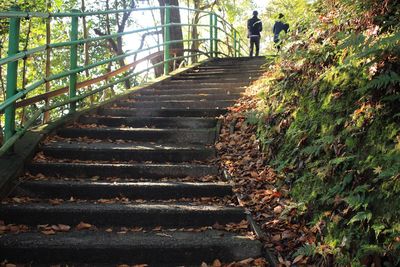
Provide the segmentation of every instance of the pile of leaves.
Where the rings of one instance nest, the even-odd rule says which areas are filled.
[[[306,240],[302,246],[289,253],[290,260],[302,255],[312,258],[318,265],[357,266],[398,266],[400,262],[400,77],[400,5],[399,1],[357,0],[339,0],[335,1],[316,1],[308,6],[307,14],[313,14],[301,28],[291,24],[292,32],[283,51],[275,60],[253,90],[259,90],[257,107],[246,114],[246,121],[254,125],[257,138],[248,135],[254,142],[258,142],[264,154],[260,163],[274,170],[275,178],[259,173],[246,177],[253,180],[262,179],[260,188],[256,182],[252,187],[255,194],[259,189],[272,191],[272,195],[289,196],[290,202],[279,205],[285,208],[281,211],[293,221],[305,223],[301,227],[309,226],[314,236]],[[269,212],[276,205],[270,203],[260,209]],[[251,196],[256,205],[263,205],[263,199]],[[231,161],[242,161],[243,158],[235,157]],[[302,235],[309,236],[308,232],[303,230]]]
[[[259,237],[264,244],[266,250],[275,253],[279,263],[283,266],[299,265],[311,262],[308,255],[300,254],[291,259],[291,253],[308,242],[314,242],[317,228],[310,228],[303,222],[296,219],[296,203],[290,198],[289,187],[285,185],[277,187],[278,177],[273,169],[267,165],[268,160],[266,154],[262,152],[261,144],[256,135],[257,127],[247,122],[246,117],[256,109],[258,99],[250,92],[257,87],[248,88],[248,96],[241,98],[228,114],[222,117],[222,127],[218,142],[216,146],[218,153],[220,165],[228,172],[228,176],[232,179],[235,192],[241,205],[250,211],[257,223],[265,234]]]

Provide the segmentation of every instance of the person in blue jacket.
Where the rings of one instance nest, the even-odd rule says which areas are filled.
[[[282,20],[284,16],[281,12],[278,16],[278,20],[275,23],[273,27],[273,31],[274,37],[273,39],[276,47],[279,52],[281,47],[281,42],[279,38],[279,34],[283,31],[286,33],[288,32],[289,28],[289,24],[282,22]]]
[[[255,52],[255,56],[259,56],[260,40],[260,33],[262,30],[262,23],[260,19],[258,17],[258,13],[257,11],[253,11],[253,17],[247,21],[248,37],[249,39],[250,37],[250,57],[254,56],[253,55],[254,45],[256,50]]]

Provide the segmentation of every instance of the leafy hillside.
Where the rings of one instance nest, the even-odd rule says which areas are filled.
[[[256,113],[248,114],[248,121],[257,124],[258,136],[269,159],[269,164],[276,169],[280,177],[277,185],[290,185],[291,195],[297,204],[298,219],[307,222],[317,229],[318,240],[312,244],[306,244],[296,253],[316,257],[335,258],[334,263],[340,266],[353,265],[398,266],[400,262],[400,63],[400,5],[399,1],[382,0],[325,1],[319,0],[305,7],[304,13],[313,15],[298,24],[290,20],[292,30],[287,38],[284,50],[270,67],[259,87],[261,102]]]

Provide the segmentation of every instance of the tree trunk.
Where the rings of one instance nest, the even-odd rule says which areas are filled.
[[[183,40],[182,26],[170,26],[170,41],[179,40]],[[184,47],[183,42],[179,42],[170,45],[170,49],[175,49],[176,53],[174,54],[178,57],[183,56],[183,51]],[[171,11],[171,23],[181,23],[180,12],[179,14],[179,9],[172,8]],[[173,6],[179,6],[179,0],[158,0],[160,6],[165,6],[166,3]],[[163,66],[161,65],[155,68],[155,73],[156,77],[162,76],[163,72]],[[182,60],[178,60],[170,62],[170,68],[173,69],[178,66]],[[163,60],[163,55],[152,60],[151,61],[153,65],[158,63]],[[164,15],[163,9],[160,13],[161,17],[161,23],[164,24]],[[164,37],[164,31],[163,33],[163,39]],[[175,62],[175,67],[174,65]]]

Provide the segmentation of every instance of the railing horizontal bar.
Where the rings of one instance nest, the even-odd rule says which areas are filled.
[[[125,9],[112,10],[100,11],[78,12],[59,12],[55,13],[51,12],[40,12],[18,11],[6,11],[0,12],[0,18],[17,18],[15,17],[24,18],[49,18],[54,17],[52,18],[72,17],[76,16],[81,17],[91,16],[112,14],[132,12],[139,12],[157,10],[161,10],[165,9],[165,6],[160,6],[158,7],[137,8]],[[175,6],[168,6],[171,8],[176,9],[193,11],[208,14],[212,12],[204,10],[199,10],[190,8]]]
[[[23,51],[8,57],[0,59],[0,66],[17,60],[22,59],[36,53],[44,51],[48,48],[47,47],[45,44],[44,46],[40,46],[29,50]]]

